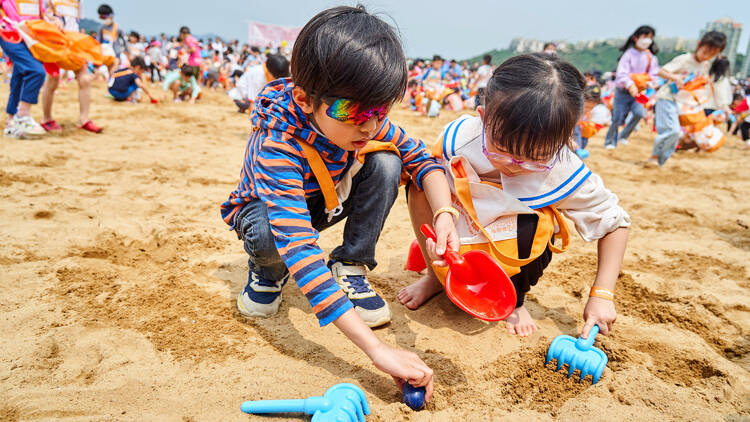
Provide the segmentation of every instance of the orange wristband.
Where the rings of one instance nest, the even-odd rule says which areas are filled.
[[[612,301],[614,301],[614,292],[608,289],[596,286],[592,286],[589,297],[596,297]]]

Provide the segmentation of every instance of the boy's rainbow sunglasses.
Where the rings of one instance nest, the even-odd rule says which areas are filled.
[[[390,111],[392,103],[380,106],[368,108],[362,108],[361,104],[352,100],[344,98],[327,96],[320,96],[321,100],[329,106],[325,114],[338,121],[355,125],[361,125],[369,121],[373,116],[377,116],[378,123],[383,121]]]
[[[482,149],[485,156],[490,162],[500,165],[516,165],[529,172],[542,172],[551,170],[557,162],[559,158],[559,153],[555,155],[554,160],[549,164],[533,161],[517,160],[509,154],[500,152],[489,152],[486,147],[485,132],[483,127],[482,132]]]

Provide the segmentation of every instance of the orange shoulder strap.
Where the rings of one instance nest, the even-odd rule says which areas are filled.
[[[652,59],[651,51],[647,50],[647,59],[648,57],[646,73],[649,74],[650,74],[650,67]]]
[[[320,186],[324,199],[327,212],[334,212],[341,207],[332,178],[321,156],[313,146],[302,140],[297,140],[304,154],[307,159],[313,173]]]
[[[468,179],[462,175],[463,169],[459,167],[454,167],[454,176],[454,184],[459,201],[467,212],[474,226],[483,233],[486,238],[495,257],[504,263],[511,266],[520,267],[529,264],[540,256],[545,250],[548,245],[553,252],[558,253],[567,249],[569,241],[569,232],[565,222],[557,210],[552,207],[546,207],[536,213],[540,215],[546,215],[551,217],[554,223],[555,221],[559,228],[559,234],[562,240],[562,247],[556,247],[551,243],[552,237],[552,233],[542,233],[545,229],[542,224],[538,224],[535,237],[548,235],[550,240],[547,242],[533,242],[531,251],[528,258],[522,259],[510,257],[503,253],[494,243],[491,236],[481,224],[474,208],[469,187]],[[549,209],[553,211],[545,211]]]

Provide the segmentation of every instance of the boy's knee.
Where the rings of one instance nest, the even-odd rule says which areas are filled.
[[[372,170],[372,174],[380,178],[386,182],[393,182],[397,184],[399,183],[403,165],[403,163],[400,157],[394,153],[386,151],[379,151],[377,152],[367,154],[365,161],[365,166],[369,166]]]

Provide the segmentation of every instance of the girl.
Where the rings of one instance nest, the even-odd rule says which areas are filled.
[[[718,31],[708,31],[700,40],[694,53],[686,53],[676,57],[659,70],[659,76],[671,82],[666,84],[660,88],[656,95],[655,124],[658,134],[655,139],[652,154],[644,166],[649,167],[662,166],[674,152],[682,133],[677,105],[675,101],[675,93],[682,88],[687,77],[697,79],[708,75],[709,64],[712,59],[722,52],[726,45],[726,35]]]
[[[620,49],[623,53],[619,60],[616,72],[614,100],[613,105],[613,119],[605,139],[605,149],[615,149],[618,142],[618,130],[625,120],[628,114],[631,113],[631,118],[619,136],[619,140],[623,145],[627,144],[627,139],[640,120],[646,116],[646,109],[634,99],[645,89],[647,82],[656,78],[659,70],[658,60],[656,56],[658,49],[653,40],[656,30],[650,26],[645,25],[637,28]]]
[[[730,105],[732,101],[732,89],[728,76],[730,63],[726,56],[720,56],[714,61],[709,70],[708,100],[704,105],[705,114],[708,116],[717,111],[724,111],[723,116],[727,117],[731,114]]]
[[[607,334],[616,318],[613,292],[626,246],[630,217],[617,203],[617,197],[605,187],[600,177],[590,171],[570,148],[574,128],[583,110],[584,78],[573,65],[549,54],[539,53],[516,56],[507,60],[496,69],[488,83],[484,106],[478,108],[479,117],[464,116],[446,126],[438,142],[454,195],[452,205],[458,209],[457,228],[463,248],[477,249],[492,236],[492,244],[487,247],[510,275],[517,293],[516,309],[506,320],[508,331],[525,337],[538,329],[524,305],[524,296],[537,281],[550,261],[552,252],[562,250],[552,245],[555,237],[563,239],[563,250],[567,243],[567,228],[558,210],[574,222],[577,231],[586,241],[597,240],[599,253],[598,268],[589,299],[583,311],[584,326],[582,332],[584,339],[594,324],[599,325],[602,333]],[[398,300],[408,308],[415,309],[444,288],[441,284],[445,263],[437,257],[434,243],[417,234],[423,255],[432,259],[434,265],[423,278],[399,292]],[[408,191],[408,203],[415,233],[423,223],[431,223],[432,213],[424,194],[412,186]],[[456,187],[467,178],[470,189],[459,192]],[[527,260],[520,266],[506,263],[513,260]]]

